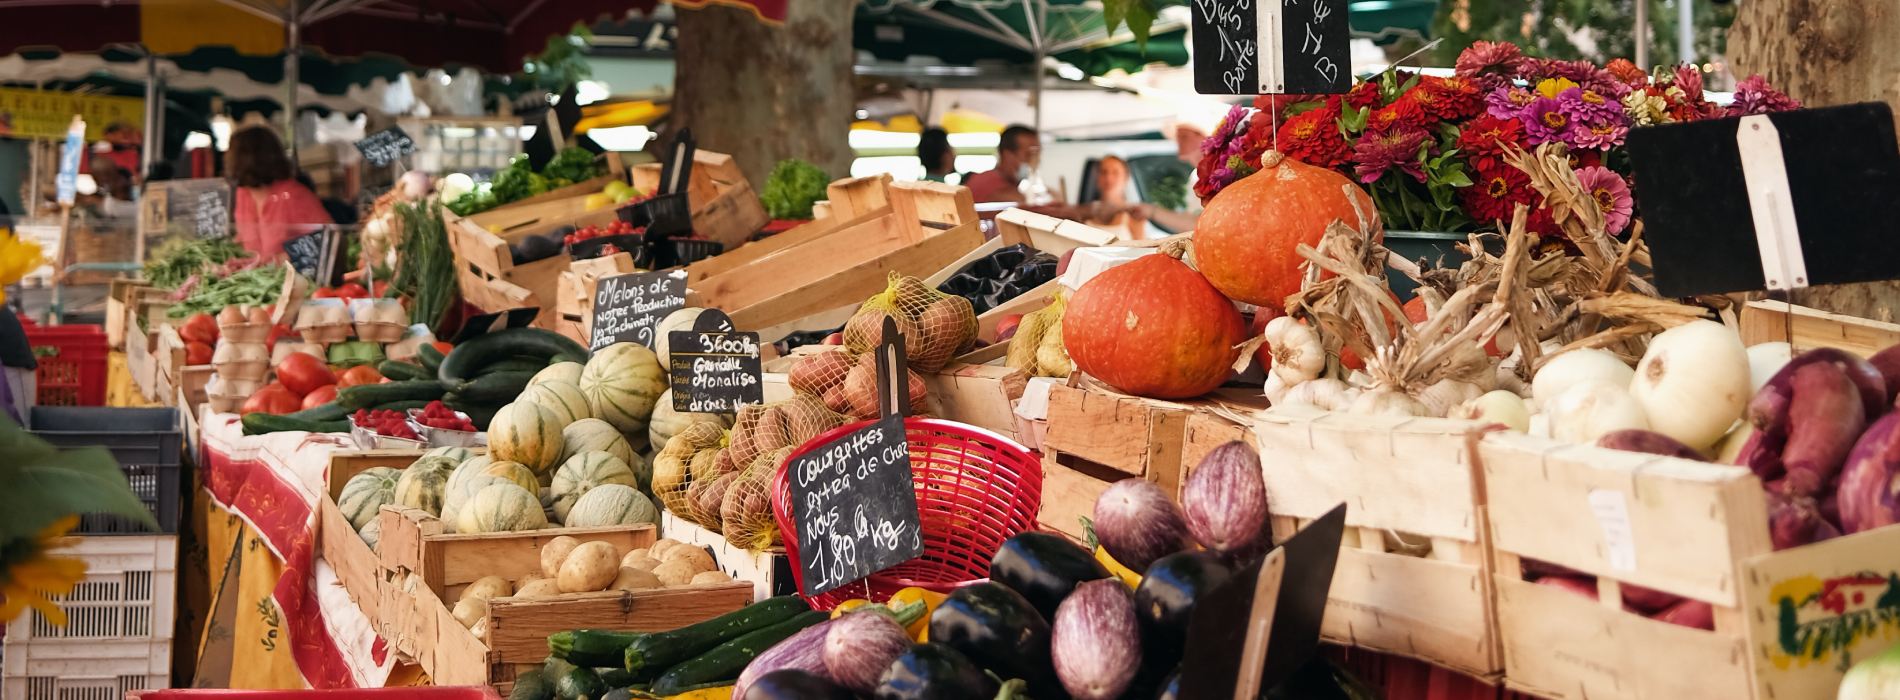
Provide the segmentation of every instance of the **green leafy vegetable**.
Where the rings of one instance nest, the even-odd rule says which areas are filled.
[[[585,181],[603,174],[605,168],[597,164],[595,155],[586,149],[577,147],[569,147],[560,151],[547,163],[541,174],[550,181],[563,181],[568,184]]]
[[[397,270],[391,285],[391,291],[410,297],[411,322],[433,324],[440,322],[449,304],[457,296],[454,263],[440,209],[434,204],[422,205],[398,204],[394,213],[403,233],[396,252],[404,264]]]
[[[549,189],[546,178],[532,170],[525,153],[514,157],[507,167],[497,172],[492,181],[492,192],[497,202],[503,204],[521,200],[543,193]]]
[[[446,204],[447,209],[459,216],[469,216],[497,207],[499,203],[492,191],[491,183],[480,183],[471,191],[460,196]]]
[[[280,294],[285,280],[286,268],[282,265],[266,265],[241,271],[220,278],[206,279],[193,288],[186,298],[168,310],[167,315],[172,318],[184,318],[198,312],[215,313],[230,305],[237,304],[261,305],[274,303]]]
[[[819,168],[807,162],[796,159],[787,159],[779,162],[768,177],[761,194],[761,200],[770,216],[776,219],[812,219],[812,206],[814,202],[825,198],[829,177]]]
[[[230,260],[250,256],[249,252],[232,238],[199,239],[195,238],[173,238],[161,245],[144,267],[144,277],[157,287],[164,289],[175,289],[193,275],[203,274]]]

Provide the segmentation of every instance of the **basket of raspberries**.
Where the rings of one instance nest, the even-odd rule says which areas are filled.
[[[361,449],[412,449],[421,447],[425,442],[403,413],[391,410],[375,409],[358,409],[351,416],[353,438]]]
[[[432,401],[423,408],[408,410],[408,419],[430,447],[474,447],[486,445],[486,435],[475,426],[467,414],[453,410],[440,401]]]

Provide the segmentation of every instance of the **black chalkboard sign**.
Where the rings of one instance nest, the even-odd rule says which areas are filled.
[[[919,511],[916,501],[903,416],[893,414],[834,439],[794,459],[788,464],[792,512],[797,533],[801,588],[806,595],[819,595],[923,554]]]
[[[224,238],[232,235],[232,214],[230,208],[231,191],[222,189],[204,189],[191,192],[185,204],[188,208],[186,215],[192,223],[194,233],[201,239]]]
[[[763,402],[762,366],[759,333],[707,330],[672,331],[669,335],[668,358],[674,411],[698,413],[736,413],[742,405]],[[702,322],[713,311],[701,314]]]
[[[1190,10],[1191,35],[1195,59],[1195,90],[1203,94],[1335,94],[1347,92],[1351,82],[1350,39],[1347,0],[1193,0]]]
[[[1180,698],[1256,698],[1290,677],[1317,652],[1323,618],[1345,524],[1346,505],[1342,503],[1301,529],[1262,560],[1241,566],[1226,583],[1198,601],[1189,623],[1188,639],[1180,671]]]
[[[400,127],[392,126],[386,129],[370,134],[363,139],[354,142],[354,146],[373,167],[384,167],[396,162],[402,157],[415,152],[417,144]]]
[[[1900,158],[1891,109],[1885,103],[1868,103],[1636,129],[1627,137],[1636,193],[1641,204],[1655,284],[1664,296],[1674,297],[1900,279],[1900,240],[1890,204],[1900,200]]]
[[[340,247],[343,237],[335,228],[326,226],[297,237],[286,240],[282,248],[289,262],[299,274],[321,286],[329,286],[335,274],[337,262],[341,252]]]
[[[686,278],[683,271],[637,272],[599,279],[596,283],[590,338],[590,349],[597,350],[617,342],[636,342],[651,348],[656,343],[655,330],[661,319],[685,306]]]

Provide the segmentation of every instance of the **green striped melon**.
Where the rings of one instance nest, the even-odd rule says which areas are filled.
[[[373,551],[377,547],[380,539],[381,529],[381,518],[373,518],[357,531],[360,537]]]
[[[513,483],[496,483],[484,487],[473,495],[460,511],[458,533],[492,533],[539,529],[547,525],[546,517],[538,500],[532,493]]]
[[[658,397],[666,388],[663,370],[653,352],[639,343],[624,342],[610,345],[596,352],[586,364],[579,385],[592,409],[592,415],[606,421],[628,437],[630,445],[636,440],[633,436],[644,437],[648,421]]]
[[[634,524],[658,524],[660,517],[659,512],[650,499],[632,487],[618,484],[608,484],[590,490],[576,501],[570,510],[565,525],[572,527],[595,527]]]
[[[443,493],[449,476],[454,468],[440,461],[420,460],[416,464],[404,470],[396,482],[394,494],[396,503],[406,507],[420,509],[438,517],[441,512]]]
[[[714,424],[723,429],[731,426],[727,417],[717,414],[684,412],[674,411],[670,388],[659,397],[649,421],[648,435],[650,445],[663,447],[669,439],[690,424],[701,422]]]
[[[537,491],[540,486],[538,477],[531,469],[517,462],[503,461],[495,461],[487,465],[480,473],[494,476],[498,476],[518,485],[531,492]]]
[[[474,494],[487,486],[495,484],[509,484],[516,483],[505,477],[484,473],[476,473],[468,475],[445,492],[441,517],[442,522],[452,530],[459,531],[460,514],[463,508]]]
[[[567,425],[562,431],[564,451],[561,459],[563,463],[577,454],[590,451],[604,451],[631,465],[638,455],[622,434],[610,424],[598,418],[583,418]]]
[[[670,367],[669,361],[670,352],[670,334],[674,331],[694,331],[694,325],[700,315],[704,312],[704,308],[692,307],[684,307],[663,318],[655,328],[653,349],[659,364],[663,371],[662,378],[668,378],[666,369]],[[664,444],[656,440],[655,444]]]
[[[525,400],[549,409],[560,418],[563,426],[577,420],[592,417],[591,407],[577,385],[564,381],[553,380],[536,385],[529,386],[517,400]]]
[[[391,467],[373,467],[356,474],[347,481],[338,498],[338,508],[354,528],[361,529],[369,522],[374,521],[381,506],[394,502],[396,486],[402,471]]]
[[[591,451],[578,454],[563,462],[554,475],[550,492],[553,499],[552,506],[557,520],[566,523],[571,508],[577,500],[590,490],[606,484],[619,484],[629,486],[638,486],[635,474],[628,464],[607,452]]]
[[[451,494],[468,475],[477,473],[493,462],[493,458],[485,454],[481,454],[470,458],[457,465],[450,475],[445,491]]]
[[[532,387],[550,381],[563,381],[578,385],[583,369],[583,364],[570,361],[552,364],[536,373],[531,379],[528,386]]]
[[[422,458],[435,457],[446,457],[452,459],[458,464],[467,460],[474,456],[473,452],[466,447],[452,446],[440,446],[423,453]]]
[[[497,460],[520,462],[539,474],[546,473],[557,465],[563,448],[562,431],[564,424],[553,411],[531,402],[518,400],[501,408],[491,421],[488,431],[490,455]]]

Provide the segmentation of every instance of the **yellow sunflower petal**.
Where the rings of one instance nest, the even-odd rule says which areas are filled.
[[[50,594],[61,595],[70,592],[85,575],[87,565],[83,560],[42,555],[16,564],[6,574],[11,584]]]
[[[80,521],[80,515],[73,514],[59,518],[44,528],[37,534],[37,538],[44,541],[64,536],[78,525]]]

